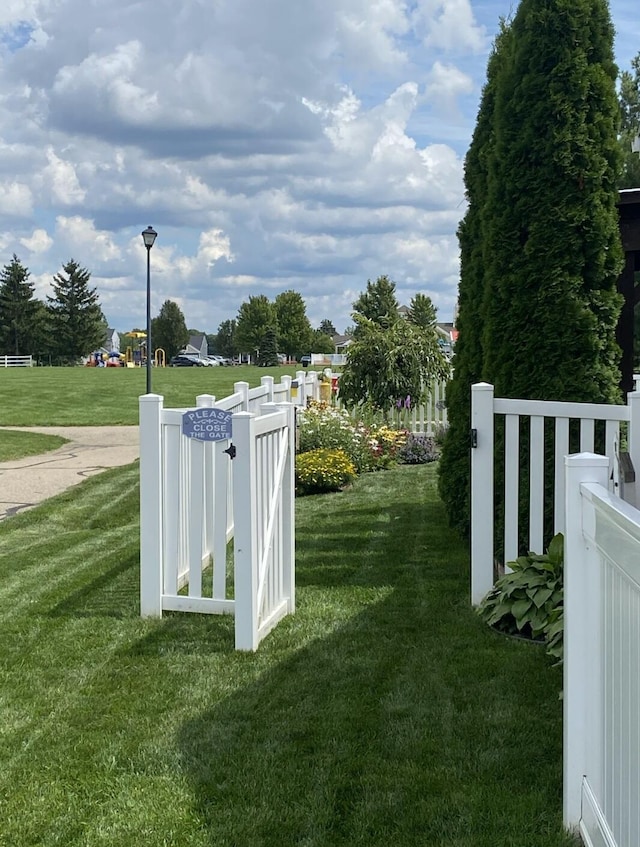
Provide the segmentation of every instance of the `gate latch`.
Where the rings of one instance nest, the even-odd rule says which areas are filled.
[[[235,446],[232,442],[229,447],[223,451],[225,453],[229,455],[231,460],[235,459],[236,453],[236,448]]]
[[[470,444],[471,448],[477,448],[478,444],[478,432],[476,428],[472,428],[470,431]]]

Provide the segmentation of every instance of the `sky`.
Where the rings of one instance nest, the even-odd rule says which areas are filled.
[[[168,298],[178,303],[189,327],[213,334],[250,296],[294,290],[303,296],[312,327],[329,318],[340,333],[351,324],[352,303],[371,281],[384,273],[394,280],[401,305],[419,292],[431,296],[441,321],[452,321],[460,273],[456,229],[465,209],[462,163],[474,128],[489,50],[501,16],[508,16],[517,7],[508,0],[51,0],[0,0],[0,267],[15,254],[30,271],[39,298],[51,293],[51,279],[71,257],[90,271],[109,325],[122,332],[145,325],[147,254],[140,233],[149,224],[159,233],[151,254],[152,315]],[[611,0],[618,65],[626,71],[640,48],[640,21],[636,0]]]

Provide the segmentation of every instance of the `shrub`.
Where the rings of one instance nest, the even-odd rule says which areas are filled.
[[[435,439],[423,433],[408,433],[405,441],[400,447],[398,453],[398,460],[403,463],[408,464],[425,464],[437,460],[438,456],[438,449],[436,445]]]
[[[342,450],[350,459],[358,473],[376,470],[387,467],[396,461],[397,450],[406,435],[402,432],[380,424],[367,425],[362,421],[353,421],[347,411],[333,407],[323,402],[311,401],[307,408],[298,413],[298,452],[302,453],[322,448],[337,449]]]
[[[508,564],[512,571],[499,579],[480,604],[478,611],[481,617],[491,626],[508,634],[520,634],[535,640],[546,640],[548,654],[562,661],[563,645],[563,534],[557,534],[550,542],[547,555],[538,555],[531,552]]]
[[[356,469],[351,461],[344,451],[337,449],[328,449],[323,448],[299,454],[296,458],[296,492],[301,495],[337,491],[353,481],[356,477]]]

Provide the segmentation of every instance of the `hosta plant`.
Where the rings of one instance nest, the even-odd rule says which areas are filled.
[[[345,452],[341,450],[321,448],[303,453],[297,455],[295,471],[296,487],[296,493],[302,495],[338,491],[353,481],[356,477],[356,470],[353,464]]]
[[[482,618],[490,625],[503,632],[546,642],[548,653],[562,661],[563,611],[563,534],[557,534],[550,542],[547,554],[528,553],[507,564],[513,570],[499,579],[480,604],[478,611]]]

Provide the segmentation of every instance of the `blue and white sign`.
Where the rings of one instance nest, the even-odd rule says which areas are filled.
[[[201,407],[183,413],[182,420],[182,434],[187,437],[205,441],[214,441],[230,439],[232,435],[232,413],[222,409],[207,407]]]

